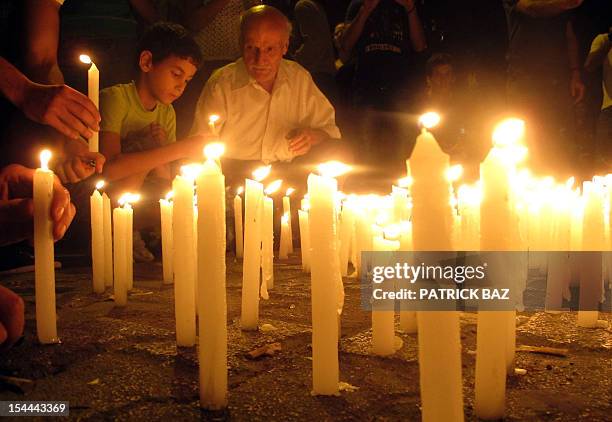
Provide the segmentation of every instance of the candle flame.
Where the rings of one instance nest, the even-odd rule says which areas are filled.
[[[290,188],[287,189],[285,194],[286,196],[290,196],[295,190],[295,189],[290,187]]]
[[[44,170],[49,170],[48,164],[51,158],[51,154],[50,150],[46,149],[43,149],[40,154],[41,168]]]
[[[430,129],[438,125],[441,119],[440,115],[438,113],[434,112],[427,112],[419,117],[419,123],[424,127],[427,129]]]
[[[96,183],[95,187],[98,191],[99,190],[103,188],[105,184],[104,180],[100,180]]]
[[[91,64],[93,63],[91,57],[85,54],[81,54],[79,57],[79,60],[83,63],[87,64]]]
[[[127,206],[140,200],[141,196],[140,194],[136,194],[128,192],[124,194],[123,194],[118,201],[119,205],[123,206]]]
[[[202,170],[202,165],[195,163],[191,164],[185,165],[181,167],[181,172],[182,176],[190,180],[194,181]]]
[[[387,226],[383,229],[384,237],[385,239],[392,240],[396,240],[400,237],[401,231],[401,229],[399,225],[392,224]]]
[[[446,179],[450,182],[454,182],[458,180],[459,180],[463,173],[463,169],[462,165],[458,164],[446,168],[448,169],[445,171],[445,175]]]
[[[284,224],[288,224],[289,218],[289,217],[288,213],[284,213],[281,218],[281,223]]]
[[[339,161],[332,160],[324,163],[319,164],[317,168],[319,172],[322,176],[333,178],[341,175],[346,173],[352,169],[352,167]]]
[[[253,176],[256,181],[259,182],[263,181],[270,173],[271,169],[271,165],[267,165],[269,166],[263,166],[258,168],[254,171],[252,173]]]
[[[499,123],[495,128],[493,134],[493,143],[495,146],[502,147],[517,144],[524,134],[525,130],[525,123],[523,120],[516,118],[509,118]]]
[[[174,197],[174,191],[170,191],[165,195],[165,199],[168,201]]]
[[[408,188],[412,186],[414,181],[412,177],[411,176],[407,176],[398,180],[398,186],[401,188]]]
[[[224,154],[225,150],[225,145],[222,143],[217,142],[208,144],[204,148],[204,154],[207,159],[212,160],[217,160]]]
[[[239,186],[237,189],[237,193],[235,194],[240,195],[244,192],[244,188],[243,186]]]
[[[213,114],[209,116],[209,123],[212,124],[216,123],[220,118],[220,116],[215,114]]]
[[[279,179],[272,182],[266,187],[265,192],[266,195],[270,195],[277,191],[281,186],[282,185],[282,181],[283,180]]]
[[[575,183],[575,178],[576,177],[572,176],[565,182],[565,186],[566,188],[571,190]]]

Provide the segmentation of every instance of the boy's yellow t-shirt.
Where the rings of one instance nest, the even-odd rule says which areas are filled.
[[[100,93],[100,109],[101,117],[100,130],[119,134],[121,141],[121,149],[123,153],[130,152],[137,152],[152,149],[176,141],[176,116],[172,105],[166,105],[158,103],[154,110],[148,111],[142,105],[136,89],[135,82],[120,84],[104,89]],[[151,135],[150,123],[158,123],[165,131],[168,137],[164,143],[158,143]]]

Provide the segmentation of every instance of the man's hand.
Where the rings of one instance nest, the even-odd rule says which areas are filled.
[[[158,123],[154,122],[150,124],[150,133],[151,137],[157,146],[165,145],[167,141],[167,134],[163,127]]]
[[[24,327],[24,303],[21,297],[5,287],[0,286],[0,351],[6,350],[14,344],[22,335]]]
[[[62,183],[75,183],[87,178],[96,173],[101,173],[105,162],[105,158],[102,154],[95,152],[84,151],[78,153],[69,155],[66,160],[60,163],[56,166],[55,171]]]
[[[287,136],[289,140],[289,151],[295,156],[299,156],[304,155],[309,152],[313,145],[316,145],[324,139],[325,135],[323,131],[306,128],[292,130]]]
[[[44,85],[33,83],[28,83],[20,100],[16,105],[21,109],[28,118],[39,123],[51,126],[64,135],[72,139],[77,139],[80,135],[87,139],[93,136],[93,131],[99,131],[100,114],[93,103],[88,97],[65,85]]]
[[[18,242],[32,237],[34,205],[32,199],[33,181],[35,170],[15,164],[4,167],[0,173],[0,245]],[[50,216],[53,223],[53,236],[56,241],[62,238],[73,219],[76,212],[74,205],[70,201],[70,196],[68,192],[62,185],[57,177],[54,177],[53,197],[50,209]]]
[[[584,98],[585,92],[585,86],[581,79],[580,72],[576,71],[573,71],[571,76],[570,83],[570,93],[574,100],[574,104],[579,103]]]

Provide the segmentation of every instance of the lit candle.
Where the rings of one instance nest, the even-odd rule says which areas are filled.
[[[284,213],[281,218],[281,235],[279,249],[279,259],[287,259],[290,251],[289,243],[290,236],[289,232],[290,230],[289,226],[290,218],[288,213]]]
[[[172,190],[166,195],[165,199],[160,199],[160,209],[162,241],[162,255],[163,277],[163,284],[173,284],[173,236],[172,225],[173,205],[172,198],[174,194]]]
[[[125,218],[126,242],[126,272],[127,288],[129,292],[133,289],[133,210],[131,203],[137,202],[140,198],[140,194],[130,194],[127,199],[124,208],[126,209]]]
[[[303,271],[309,273],[310,271],[310,243],[309,220],[309,215],[307,210],[301,209],[298,212],[300,235],[300,242],[302,261],[302,267]]]
[[[283,180],[276,180],[268,185],[264,191],[265,195],[263,201],[262,241],[262,279],[260,293],[262,298],[268,299],[268,290],[273,288],[274,284],[273,261],[273,222],[274,218],[273,213],[273,199],[269,197],[280,188]]]
[[[216,162],[223,151],[204,149],[207,160],[197,178],[198,215],[202,216],[198,221],[197,233],[198,243],[197,253],[198,267],[207,270],[198,272],[199,349],[198,347],[200,394],[200,407],[208,409],[220,409],[227,406],[228,377],[227,372],[227,315],[226,292],[226,260],[225,256],[226,244],[225,202],[225,178]]]
[[[311,279],[312,336],[313,380],[313,394],[322,395],[333,395],[338,393],[339,370],[338,357],[338,323],[338,303],[337,296],[330,294],[333,289],[339,290],[342,283],[339,266],[336,239],[335,198],[337,187],[337,182],[333,177],[346,171],[351,168],[336,161],[319,165],[319,171],[327,176],[308,175],[308,190],[310,201],[310,215]]]
[[[395,353],[395,324],[394,317],[395,313],[393,309],[386,309],[382,302],[375,301],[372,306],[372,353],[381,356],[386,356]],[[385,239],[379,236],[373,237],[373,247],[374,251],[384,251],[388,252],[398,250],[399,246],[399,241]],[[387,291],[394,290],[384,285],[388,283],[393,284],[393,280],[386,280],[380,287]],[[384,304],[389,306],[388,301]],[[379,307],[383,309],[376,309]]]
[[[99,71],[95,64],[88,55],[83,54],[79,56],[82,63],[91,64],[91,65],[88,71],[88,95],[89,99],[93,102],[96,108],[99,108]],[[99,152],[99,136],[98,132],[94,132],[93,136],[89,140],[89,152]]]
[[[422,407],[422,419],[426,421],[463,420],[463,405],[461,367],[461,349],[458,312],[454,311],[420,311],[417,318],[418,330],[420,386]],[[449,189],[449,183],[445,176],[449,163],[449,157],[441,150],[433,135],[426,130],[436,125],[440,119],[435,113],[427,113],[421,117],[422,132],[418,137],[409,163],[410,173],[413,179],[411,190],[413,200],[412,217],[413,243],[415,251],[452,251],[451,236]]]
[[[351,250],[351,242],[354,229],[354,217],[350,202],[345,200],[343,203],[341,212],[339,236],[340,242],[340,249],[339,253],[341,276],[348,276],[348,263]]]
[[[34,219],[35,284],[36,317],[37,335],[40,343],[45,344],[58,343],[56,319],[55,274],[54,261],[53,224],[50,211],[53,194],[54,173],[47,167],[51,156],[50,150],[43,150],[40,155],[41,167],[35,170],[33,183]]]
[[[127,202],[129,198],[129,194],[125,194],[118,200],[119,206],[113,210],[114,264],[114,298],[116,306],[123,306],[127,305],[128,278],[127,245],[127,218],[128,210],[124,206]]]
[[[283,215],[287,214],[288,227],[286,230],[285,241],[288,247],[288,253],[294,253],[293,244],[293,237],[292,222],[291,213],[290,198],[291,194],[295,191],[293,188],[288,188],[284,197],[283,198]],[[281,229],[281,245],[283,242],[283,233]]]
[[[252,176],[258,181],[247,179],[245,185],[245,221],[244,246],[242,298],[241,307],[241,328],[245,330],[256,330],[258,325],[260,285],[261,251],[262,229],[263,203],[263,186],[260,182],[270,173],[270,165],[256,170]]]
[[[243,258],[243,231],[242,208],[242,197],[240,196],[243,192],[244,188],[240,185],[234,198],[234,210],[235,244],[236,248],[235,252],[237,258]]]
[[[104,185],[104,181],[100,181],[96,184],[95,189],[90,198],[91,241],[92,259],[93,291],[96,293],[103,293],[105,289],[105,263],[104,246],[103,199],[99,191]]]
[[[195,344],[196,330],[195,287],[195,280],[194,265],[195,261],[193,220],[194,216],[193,210],[194,206],[194,181],[199,169],[196,165],[181,167],[182,174],[176,176],[173,182],[174,199],[173,204],[173,241],[174,249],[173,260],[175,295],[175,310],[177,346],[190,347]]]
[[[209,120],[208,124],[212,135],[216,137],[218,136],[218,130],[216,126],[216,124],[219,120],[221,118],[217,115],[215,115],[214,114],[209,116]],[[223,154],[219,155],[217,156],[219,157]],[[218,161],[218,158],[214,159]]]
[[[105,286],[109,287],[113,285],[113,249],[112,226],[112,217],[110,200],[106,193],[102,193],[103,207],[103,225],[104,247],[104,276]]]

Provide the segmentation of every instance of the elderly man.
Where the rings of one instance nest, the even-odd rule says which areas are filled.
[[[288,48],[291,25],[281,12],[270,6],[255,6],[242,15],[240,42],[242,58],[216,71],[207,82],[198,102],[192,134],[201,134],[209,131],[209,116],[215,114],[221,117],[217,123],[220,137],[226,146],[226,158],[237,160],[241,169],[250,169],[255,161],[267,163],[280,161],[306,164],[310,162],[325,161],[332,158],[341,159],[340,132],[335,123],[335,113],[331,104],[315,85],[309,73],[297,63],[282,59]]]

